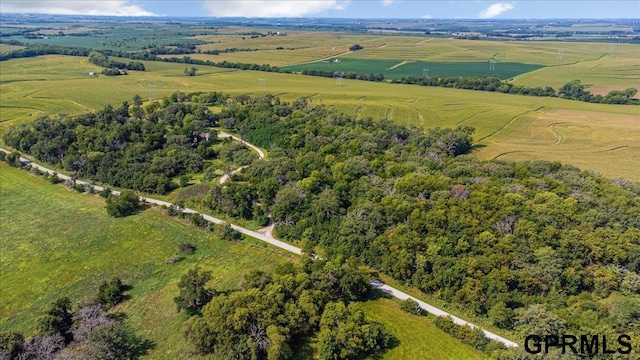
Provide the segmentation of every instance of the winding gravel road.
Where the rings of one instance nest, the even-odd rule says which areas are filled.
[[[393,287],[385,284],[377,280],[372,280],[371,285],[401,300],[405,300],[409,298],[417,302],[421,308],[428,312],[437,316],[450,316],[456,324],[469,326],[473,328],[479,327],[464,320],[454,316],[436,307],[426,303]],[[301,249],[292,245],[276,239],[268,234],[262,234],[236,225],[230,224],[233,229],[243,234],[298,255],[302,254]],[[488,338],[499,342],[509,347],[518,347],[518,344],[494,333],[481,329]],[[215,224],[227,224],[223,220],[204,214],[198,212],[192,209],[184,208],[182,212],[188,214],[198,213],[202,215],[204,219]],[[217,137],[230,137],[235,140],[240,141],[257,152],[262,160],[265,154],[258,148],[233,135],[220,132]],[[44,172],[51,174],[55,173],[53,170],[37,164],[28,159],[21,156],[20,160],[24,163],[28,164],[32,167]],[[139,200],[152,204],[169,207],[171,203],[151,198],[141,196]],[[76,184],[92,186],[96,191],[104,191],[103,187],[84,181],[76,180]],[[58,178],[65,180],[72,180],[69,176],[63,174],[57,173]],[[1,152],[11,153],[7,150],[0,148]],[[112,191],[113,194],[120,195],[119,191]]]

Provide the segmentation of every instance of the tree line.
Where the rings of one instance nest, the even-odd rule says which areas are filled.
[[[600,95],[595,95],[585,89],[585,87],[580,80],[574,80],[562,86],[560,89],[556,90],[549,86],[543,87],[531,87],[520,85],[516,85],[500,80],[496,75],[489,77],[468,77],[464,78],[456,77],[405,77],[401,79],[394,79],[391,83],[410,84],[424,86],[433,86],[475,90],[532,96],[555,97],[594,103],[617,104],[640,105],[640,100],[633,98],[637,93],[637,89],[633,88],[629,88],[623,91],[613,90],[604,96]]]

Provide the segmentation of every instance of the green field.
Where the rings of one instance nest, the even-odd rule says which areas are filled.
[[[192,228],[173,218],[166,216],[161,209],[149,209],[138,215],[116,219],[107,216],[102,197],[82,195],[10,167],[0,162],[0,227],[2,234],[0,265],[2,269],[0,280],[3,289],[0,293],[0,322],[2,330],[19,330],[30,336],[35,329],[35,320],[49,303],[59,297],[68,296],[78,302],[94,295],[102,281],[118,276],[133,289],[127,293],[131,298],[114,309],[128,314],[132,324],[141,335],[156,343],[149,358],[186,358],[187,348],[180,331],[185,315],[177,313],[172,299],[177,293],[177,283],[181,275],[196,264],[212,272],[211,286],[221,291],[236,288],[243,275],[252,269],[272,270],[278,263],[293,259],[277,250],[245,242],[233,243],[220,240],[206,233]],[[173,265],[166,264],[164,260],[177,251],[176,245],[187,241],[197,247],[196,253]]]
[[[378,60],[351,58],[335,58],[339,61],[323,61],[285,67],[283,68],[298,72],[306,69],[367,74],[384,74],[386,79],[399,79],[405,77],[423,77],[423,69],[428,69],[428,77],[466,77],[489,76],[495,75],[504,80],[541,68],[541,66],[519,63],[495,63],[495,70],[490,70],[490,62],[462,62],[442,63],[418,61],[386,60]]]
[[[83,57],[47,56],[36,58],[11,60],[3,62],[0,73],[4,83],[0,87],[0,131],[12,124],[30,121],[41,115],[63,113],[74,115],[98,109],[107,104],[117,105],[124,101],[130,101],[136,93],[145,98],[161,98],[177,91],[222,91],[233,96],[245,94],[259,96],[270,93],[289,101],[305,96],[317,104],[325,104],[360,118],[389,119],[402,124],[427,128],[466,125],[476,127],[474,137],[478,145],[487,146],[476,153],[482,158],[492,158],[500,154],[521,150],[522,146],[530,144],[544,148],[546,152],[530,151],[526,153],[526,159],[560,160],[594,170],[610,177],[623,177],[640,182],[640,166],[621,165],[635,162],[640,154],[633,145],[638,143],[638,139],[624,127],[614,126],[620,121],[639,119],[638,106],[630,106],[593,104],[554,98],[534,97],[466,90],[344,80],[339,87],[335,80],[319,77],[226,69],[199,66],[198,77],[184,77],[184,64],[157,62],[145,62],[148,71],[117,77],[89,77],[87,72],[100,70]],[[611,151],[604,156],[595,156],[586,146],[568,142],[564,145],[562,154],[555,152],[553,147],[544,147],[548,139],[537,140],[528,136],[529,127],[537,125],[532,114],[542,114],[557,110],[571,110],[566,121],[580,121],[585,113],[592,112],[610,120],[607,127],[614,139],[623,139],[629,151]],[[593,137],[589,139],[591,149],[612,149],[610,138]],[[521,141],[515,142],[504,136],[515,130],[514,138],[521,137]],[[260,78],[265,80],[266,90],[261,90]]]
[[[391,334],[399,341],[400,345],[389,350],[383,358],[391,360],[419,359],[426,360],[487,359],[486,355],[465,345],[461,345],[439,329],[427,318],[409,315],[400,309],[397,300],[385,299],[378,299],[374,301],[364,302],[363,307],[367,313],[367,318],[376,321],[384,323]]]

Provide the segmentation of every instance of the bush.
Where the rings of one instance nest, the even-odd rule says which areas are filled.
[[[172,216],[176,216],[180,214],[181,213],[180,209],[176,206],[174,205],[170,205],[167,209],[167,215]]]
[[[193,213],[190,217],[191,223],[195,226],[200,228],[204,228],[207,227],[208,223],[203,217],[202,215],[197,213]]]
[[[53,172],[49,177],[49,182],[52,184],[58,184],[62,182],[63,180],[59,178],[57,173],[55,172]]]
[[[179,251],[185,254],[192,254],[195,252],[195,248],[192,244],[188,243],[180,243],[178,246]]]
[[[114,276],[109,282],[104,281],[100,286],[98,291],[97,298],[98,303],[102,304],[108,309],[120,303],[123,299],[123,293],[125,288],[120,279]]]
[[[220,225],[215,227],[215,234],[220,238],[224,240],[232,241],[241,239],[241,234],[237,231],[232,228],[230,224],[225,223],[225,224]]]
[[[434,322],[437,327],[450,335],[475,348],[479,350],[485,350],[490,341],[484,334],[480,328],[473,328],[469,326],[463,326],[455,324],[450,316],[445,317],[437,317]]]
[[[102,188],[104,189],[99,192],[99,196],[103,197],[104,198],[108,198],[111,193],[111,189],[109,188]]]
[[[107,212],[110,216],[117,217],[123,217],[135,213],[140,207],[139,199],[137,195],[132,191],[128,190],[123,190],[120,195],[109,195],[106,200],[106,204]]]
[[[421,308],[417,302],[409,298],[405,300],[400,303],[400,309],[406,312],[414,315],[421,316],[425,315],[425,311]]]

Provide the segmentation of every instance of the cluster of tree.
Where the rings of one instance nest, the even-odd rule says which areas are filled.
[[[301,72],[304,75],[316,76],[332,78],[338,77],[347,79],[351,79],[369,81],[373,81],[380,82],[384,80],[384,76],[382,73],[378,74],[364,74],[352,72],[339,72],[335,71],[321,70],[306,69]]]
[[[126,70],[145,71],[145,67],[143,63],[134,61],[127,63],[109,60],[108,56],[100,52],[92,51],[88,56],[90,62],[96,65],[106,68],[103,72],[103,74],[108,75],[122,75],[121,70],[125,70],[124,74],[126,74]],[[110,71],[107,73],[106,71]]]
[[[313,106],[306,98],[287,104],[272,96],[228,104],[219,115],[222,124],[256,145],[270,149],[269,161],[255,162],[220,188],[213,188],[202,205],[249,219],[270,213],[278,236],[290,241],[301,241],[305,252],[318,252],[324,257],[357,257],[376,269],[451,303],[476,316],[487,316],[498,327],[516,330],[523,325],[518,321],[517,311],[538,304],[563,317],[575,331],[590,331],[596,322],[611,330],[620,328],[639,313],[621,313],[620,300],[604,301],[611,293],[622,293],[640,309],[640,193],[639,185],[621,180],[612,181],[556,162],[511,163],[496,161],[479,161],[462,155],[470,151],[472,128],[417,130],[382,121],[358,120],[323,106]],[[588,321],[583,311],[591,306],[593,310]]]
[[[506,93],[511,94],[534,96],[559,97],[594,103],[619,104],[627,104],[636,105],[640,104],[640,100],[632,98],[637,94],[637,89],[632,88],[622,91],[614,90],[605,96],[599,95],[595,95],[584,89],[586,87],[577,79],[566,84],[557,91],[549,86],[544,88],[540,87],[529,87],[521,85],[516,85],[500,80],[496,75],[489,77],[468,77],[464,78],[456,77],[445,78],[439,77],[407,77],[400,79],[394,79],[391,83],[411,84],[423,86],[433,86]]]
[[[196,49],[196,45],[187,43],[188,44],[177,44],[173,46],[164,46],[158,47],[150,46],[147,50],[148,53],[155,55],[165,55],[169,54],[174,55],[189,54],[193,53]]]
[[[145,354],[154,344],[135,335],[131,329],[122,321],[123,317],[109,314],[100,303],[84,305],[74,312],[71,300],[65,297],[57,300],[52,303],[38,322],[38,335],[26,339],[22,333],[16,332],[0,332],[0,358],[12,360],[78,359],[137,359]],[[99,295],[105,293],[104,284],[108,288],[112,286],[114,281],[122,288],[120,280],[115,278],[109,283],[105,283],[101,286]]]
[[[151,193],[166,193],[174,187],[170,179],[189,173],[197,173],[202,171],[204,160],[216,157],[211,145],[217,140],[215,132],[209,128],[214,124],[214,116],[205,105],[187,102],[188,100],[217,101],[223,101],[224,97],[202,94],[190,96],[183,94],[174,94],[171,98],[144,106],[124,103],[118,109],[108,106],[100,111],[71,118],[64,116],[57,118],[44,117],[8,130],[3,138],[8,145],[32,155],[39,160],[62,168],[80,178],[86,178],[115,186]]]
[[[183,309],[194,315],[187,322],[185,336],[198,352],[205,354],[214,353],[220,358],[287,359],[293,355],[293,349],[307,338],[317,333],[318,339],[318,353],[322,359],[360,359],[367,355],[381,352],[388,347],[391,339],[382,324],[365,321],[365,312],[354,302],[364,298],[370,289],[367,275],[352,262],[313,261],[306,257],[298,264],[287,263],[278,267],[275,274],[253,271],[246,275],[239,290],[221,294],[205,287],[211,276],[196,269],[187,272],[180,282],[180,295],[175,299],[179,311]]]
[[[189,69],[190,68],[185,68],[184,73],[185,75],[190,76],[196,76],[197,72],[198,69],[196,67],[192,67]]]
[[[106,200],[106,206],[107,212],[110,216],[117,217],[124,217],[136,213],[141,207],[138,196],[133,191],[129,190],[123,190],[119,195],[109,194]]]

